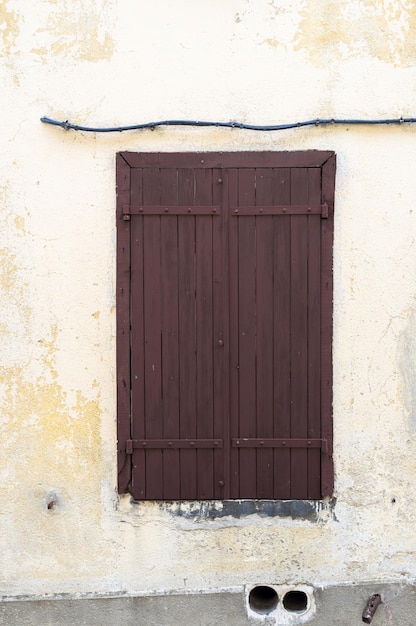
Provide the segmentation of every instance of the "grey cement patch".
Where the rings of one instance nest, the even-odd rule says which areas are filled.
[[[93,626],[143,626],[217,626],[221,625],[234,626],[254,625],[279,626],[272,615],[261,615],[257,618],[248,618],[245,606],[245,592],[138,597],[105,598],[10,601],[0,602],[0,626]],[[339,586],[314,591],[316,610],[313,618],[306,622],[312,626],[352,626],[362,624],[361,616],[368,599],[373,593],[380,593],[383,602],[378,609],[372,622],[373,626],[413,626],[416,622],[416,589],[414,585],[386,584],[374,584]],[[296,614],[290,624],[296,625]]]
[[[335,513],[336,497],[330,499],[317,501],[299,500],[236,500],[188,502],[158,502],[160,509],[174,516],[190,519],[214,520],[226,517],[240,519],[252,515],[257,515],[261,517],[272,517],[289,518],[295,520],[304,520],[312,522],[322,521],[322,511],[328,512],[329,516],[336,520]],[[133,502],[135,506],[140,506],[140,502]]]

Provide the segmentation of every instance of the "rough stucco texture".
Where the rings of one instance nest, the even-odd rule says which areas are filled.
[[[0,458],[1,594],[10,597],[105,593],[140,594],[175,591],[242,589],[244,585],[305,583],[314,586],[374,580],[412,581],[416,574],[416,540],[413,527],[416,511],[416,415],[415,411],[416,313],[416,215],[415,200],[416,126],[306,128],[275,134],[223,129],[162,128],[154,131],[109,135],[76,134],[40,124],[41,115],[88,125],[115,125],[171,118],[237,120],[253,123],[283,123],[318,117],[397,117],[414,115],[416,9],[410,0],[336,2],[329,0],[219,1],[49,0],[0,0],[0,66],[2,123],[0,127],[0,337],[0,424],[3,450]],[[250,515],[240,517],[195,515],[195,505],[189,506],[189,517],[152,503],[137,505],[116,496],[115,419],[115,193],[114,154],[123,151],[332,149],[337,153],[334,316],[334,399],[336,506],[321,506],[312,519]]]

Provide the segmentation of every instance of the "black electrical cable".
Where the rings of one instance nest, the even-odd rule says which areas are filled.
[[[317,119],[300,122],[274,125],[253,125],[235,121],[225,122],[200,121],[196,120],[167,120],[115,127],[90,127],[72,124],[68,121],[61,122],[47,117],[41,117],[41,122],[61,127],[67,130],[101,133],[130,131],[131,130],[154,129],[160,126],[184,126],[207,127],[220,127],[259,131],[276,131],[296,128],[308,126],[329,125],[374,125],[391,124],[416,123],[416,118],[369,119]]]

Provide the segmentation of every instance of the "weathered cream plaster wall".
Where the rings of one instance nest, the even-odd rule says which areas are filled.
[[[314,127],[268,134],[226,129],[169,128],[113,135],[80,134],[40,124],[41,115],[88,125],[115,125],[171,118],[234,120],[261,124],[290,122],[318,117],[395,117],[416,115],[416,9],[413,0],[355,0],[345,3],[330,0],[203,0],[30,0],[0,0],[0,213],[0,411],[2,446],[0,461],[0,557],[1,593],[8,597],[55,594],[136,593],[222,589],[254,583],[304,583],[320,585],[369,580],[413,580],[416,576],[416,481],[416,126]],[[188,520],[154,504],[132,505],[128,497],[116,496],[115,419],[115,152],[122,151],[334,149],[337,153],[334,321],[334,400],[336,503],[334,516],[325,507],[318,511],[318,522],[256,516],[207,520],[201,515]]]

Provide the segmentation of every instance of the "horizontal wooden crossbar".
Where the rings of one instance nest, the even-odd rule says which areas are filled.
[[[243,448],[322,448],[326,453],[327,449],[327,439],[279,438],[234,438],[232,441],[232,447]]]
[[[177,449],[216,448],[223,448],[223,439],[142,439],[136,439],[134,440],[127,440],[126,445],[126,454],[132,454],[134,449]]]

